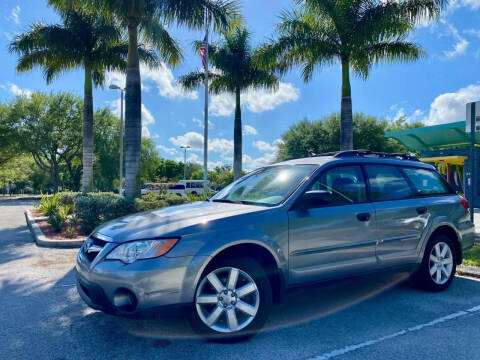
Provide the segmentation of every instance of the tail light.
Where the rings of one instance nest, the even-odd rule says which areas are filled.
[[[459,195],[460,201],[464,208],[465,208],[468,212],[470,208],[469,203],[465,198]]]

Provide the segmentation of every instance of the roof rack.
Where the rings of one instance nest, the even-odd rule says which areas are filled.
[[[347,150],[345,151],[333,152],[321,154],[316,156],[332,156],[337,158],[360,157],[368,157],[385,158],[394,159],[415,161],[419,161],[418,157],[413,156],[403,153],[390,153],[378,152],[367,150]]]

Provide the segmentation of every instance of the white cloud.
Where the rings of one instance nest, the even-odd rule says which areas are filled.
[[[432,125],[453,122],[465,120],[466,114],[466,104],[480,99],[480,85],[469,85],[468,87],[462,88],[455,92],[440,94],[442,95],[437,96],[430,106],[429,115],[423,121],[428,125]]]
[[[476,10],[480,8],[480,0],[459,0],[458,2],[461,6],[466,7],[468,7],[474,10]]]
[[[8,81],[6,85],[0,85],[1,88],[8,91],[14,95],[17,96],[22,96],[29,97],[32,95],[33,91],[29,89],[23,88],[23,89],[14,83]]]
[[[192,151],[203,152],[204,136],[197,132],[188,132],[182,135],[175,137],[171,137],[169,140],[172,144],[178,147],[188,145],[192,147]],[[233,140],[226,139],[222,138],[213,138],[209,140],[208,146],[209,152],[213,152],[225,154],[226,153],[233,153]]]
[[[392,117],[388,116],[387,119],[392,120],[396,120],[400,118],[405,117],[407,121],[407,122],[412,123],[419,122],[423,121],[425,116],[424,111],[417,109],[414,111],[409,115],[406,113],[404,108],[402,107],[398,107],[398,105],[394,105],[389,108],[391,109],[389,110],[396,111],[396,114]]]
[[[246,154],[243,155],[243,164],[245,169],[249,170],[253,170],[274,163],[276,159],[278,151],[278,145],[283,141],[280,139],[276,139],[273,143],[269,143],[264,141],[256,141],[251,144],[263,153],[263,155],[257,158],[253,158]]]
[[[11,10],[11,11],[10,15],[6,17],[6,19],[18,25],[19,23],[20,25],[20,17],[21,7],[18,5]]]
[[[204,141],[203,135],[200,134],[196,132],[188,132],[183,135],[182,135],[175,137],[170,137],[169,140],[172,144],[178,147],[183,146],[187,146],[187,145],[191,146],[192,150],[195,151],[203,151],[203,139]]]
[[[263,152],[273,152],[277,151],[277,147],[274,143],[273,145],[268,143],[264,141],[259,140],[254,142],[253,141],[252,145],[259,150]]]
[[[457,28],[450,23],[443,19],[439,22],[446,25],[448,33],[451,35],[456,42],[452,50],[446,51],[443,52],[446,58],[449,59],[456,57],[456,56],[465,54],[466,51],[469,45],[469,41],[462,37],[459,32]]]
[[[463,33],[469,35],[474,36],[480,38],[480,29],[466,29],[468,30],[464,30]]]
[[[151,136],[149,131],[148,126],[156,122],[154,117],[144,104],[142,104],[141,107],[142,129],[142,137],[146,137],[150,138]],[[121,101],[122,100],[119,99],[112,101],[107,101],[107,102],[111,108],[113,113],[118,117],[120,117],[121,109]]]
[[[199,94],[195,91],[186,91],[177,83],[171,70],[162,62],[158,69],[152,69],[141,63],[140,70],[142,82],[142,90],[147,92],[151,90],[151,85],[154,85],[157,89],[160,96],[171,99],[197,99]],[[123,87],[125,87],[126,74],[116,71],[106,73],[106,82],[107,86],[114,84]]]
[[[249,110],[256,113],[260,113],[268,110],[272,110],[282,104],[298,100],[300,94],[300,90],[292,85],[294,84],[280,82],[279,87],[276,91],[272,91],[264,89],[254,90],[247,91],[247,92],[244,96],[244,100]]]
[[[276,91],[261,89],[248,90],[242,94],[242,105],[252,112],[259,113],[275,109],[277,107],[285,103],[296,101],[300,95],[300,90],[290,83],[280,82],[279,87]],[[228,116],[232,115],[235,107],[235,99],[232,94],[224,93],[223,94],[215,95],[211,98],[210,110],[213,116]]]
[[[157,69],[151,69],[146,66],[141,66],[141,71],[142,81],[147,82],[152,82],[156,85],[159,95],[171,99],[180,99],[184,98],[189,99],[197,99],[199,94],[195,91],[186,91],[177,83],[171,70],[162,62],[160,67]]]
[[[257,129],[252,126],[248,125],[244,125],[243,130],[243,135],[257,135],[258,133]]]
[[[194,124],[195,124],[199,127],[203,129],[204,127],[204,120],[201,120],[195,117],[192,120]],[[213,128],[214,126],[214,124],[209,120],[208,119],[209,128]],[[184,125],[183,127],[185,127]]]
[[[228,116],[232,115],[234,110],[235,104],[235,99],[233,95],[228,93],[224,93],[212,96],[210,104],[209,111],[213,116]]]
[[[172,147],[172,148],[162,145],[157,145],[157,148],[164,152],[165,153],[169,155],[174,155],[178,153],[178,151],[177,149]]]

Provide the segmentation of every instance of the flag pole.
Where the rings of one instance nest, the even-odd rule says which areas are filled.
[[[206,8],[205,12],[206,34],[205,38],[206,43],[205,58],[205,93],[204,116],[204,157],[203,170],[204,190],[205,194],[208,190],[207,182],[208,178],[208,119],[209,115],[208,110],[209,94],[208,89],[209,85],[208,64],[209,48],[208,44],[209,38],[209,24],[208,11]]]

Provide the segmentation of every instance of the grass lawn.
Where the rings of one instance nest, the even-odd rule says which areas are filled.
[[[463,258],[463,264],[465,265],[476,266],[480,266],[480,246],[476,245],[470,249],[465,252]]]

